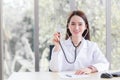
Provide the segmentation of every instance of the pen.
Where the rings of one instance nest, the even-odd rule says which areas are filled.
[[[66,74],[67,77],[73,77],[70,75]]]

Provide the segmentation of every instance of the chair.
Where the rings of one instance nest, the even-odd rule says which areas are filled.
[[[52,50],[54,46],[55,45],[50,45],[49,48],[50,49],[49,54],[49,59],[48,57],[49,61],[51,60]],[[51,72],[52,72],[50,69],[48,70]]]
[[[52,50],[54,46],[55,45],[50,45],[49,48],[50,49],[49,54],[49,58],[47,59],[51,60]]]

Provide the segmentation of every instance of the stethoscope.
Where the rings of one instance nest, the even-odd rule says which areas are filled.
[[[76,47],[73,42],[74,41],[71,41],[74,47],[75,47],[75,51],[74,54],[75,52],[74,59],[73,61],[69,61],[66,55],[64,50],[60,41],[59,42],[60,46],[62,50],[66,61],[70,64],[71,64],[75,63],[77,55],[77,49],[81,43],[81,40]],[[88,32],[88,28],[87,31],[84,37],[82,38],[85,38]]]
[[[77,46],[76,47],[72,41],[71,41],[74,47],[75,47],[75,51],[74,54],[75,52],[74,59],[75,60],[71,61],[68,60],[64,50],[62,46],[60,40],[59,42],[60,46],[62,50],[66,61],[70,64],[71,64],[75,63],[77,55],[77,49],[81,43],[81,41],[79,42]]]

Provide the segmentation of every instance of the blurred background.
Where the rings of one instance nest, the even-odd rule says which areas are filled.
[[[110,69],[117,70],[115,69],[120,69],[120,40],[120,26],[120,10],[119,12],[120,6],[120,0],[38,0],[38,6],[35,6],[35,0],[2,0],[2,5],[1,3],[2,9],[1,8],[2,18],[2,28],[0,27],[2,30],[2,39],[1,37],[3,43],[2,44],[3,53],[0,53],[2,56],[3,60],[2,64],[3,68],[3,76],[4,80],[8,79],[8,78],[12,73],[13,72],[26,72],[45,71],[49,71],[49,63],[50,45],[53,45],[52,40],[53,35],[57,30],[59,26],[60,29],[64,39],[66,27],[66,22],[69,15],[72,10],[76,10],[78,9],[84,11],[87,16],[89,22],[90,28],[91,41],[94,41],[98,43],[99,47],[106,56],[109,61],[110,61],[111,65]],[[110,1],[111,5],[107,6],[107,2],[108,4]],[[38,25],[37,27],[35,21],[38,21]],[[38,11],[38,14],[35,14],[35,11]],[[36,20],[34,16],[38,16]],[[37,50],[36,48],[35,50],[35,46],[39,49]],[[35,36],[35,32],[36,32],[38,31],[38,34],[37,32]],[[37,30],[36,27],[40,28]],[[36,37],[38,37],[38,41],[37,39]],[[39,44],[37,45],[34,44]],[[36,60],[37,57],[37,62]]]

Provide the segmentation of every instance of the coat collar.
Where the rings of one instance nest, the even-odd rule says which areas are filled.
[[[86,41],[83,37],[82,40],[82,41],[79,47],[83,48],[87,48],[87,39]],[[71,38],[69,38],[65,41],[67,41],[67,44],[65,45],[72,46],[73,46],[72,41],[71,43]]]

